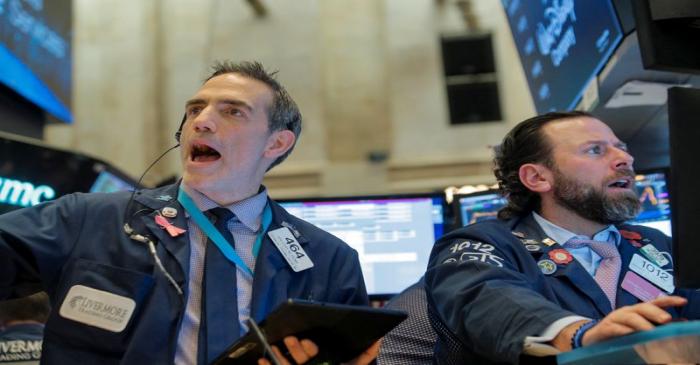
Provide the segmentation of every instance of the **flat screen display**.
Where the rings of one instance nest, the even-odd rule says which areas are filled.
[[[72,0],[0,0],[0,81],[60,120],[68,123],[72,121],[71,111],[72,57],[71,43],[72,33]]]
[[[395,295],[417,281],[426,271],[429,256],[434,243],[444,232],[444,195],[440,194],[420,195],[353,197],[291,200],[283,200],[279,203],[291,214],[307,221],[343,240],[358,252],[368,293],[374,296]]]
[[[660,171],[638,174],[635,179],[635,184],[643,209],[641,213],[629,223],[643,225],[658,229],[670,237],[672,235],[671,226],[671,211],[669,191],[667,184],[665,172]]]
[[[576,106],[590,80],[599,72],[621,40],[622,34],[617,17],[610,0],[501,0],[504,8],[538,114],[554,111],[571,110]]]
[[[506,205],[506,200],[498,193],[494,191],[483,192],[465,195],[456,195],[455,199],[457,203],[461,225],[464,226],[486,220],[496,218],[498,210],[502,207]]]
[[[57,198],[63,195],[76,192],[85,192],[127,190],[133,189],[136,183],[125,175],[103,162],[80,154],[56,149],[27,141],[12,138],[3,134],[0,137],[0,214],[13,210],[34,205]]]

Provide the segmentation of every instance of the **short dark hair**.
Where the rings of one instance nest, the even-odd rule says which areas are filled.
[[[268,170],[284,161],[293,149],[299,137],[302,127],[302,115],[297,105],[285,89],[275,78],[277,71],[271,72],[266,71],[264,67],[261,63],[256,61],[250,62],[245,61],[237,63],[230,61],[217,61],[212,66],[213,72],[205,81],[220,75],[232,73],[260,81],[267,85],[273,91],[273,101],[268,110],[269,119],[268,124],[270,131],[275,131],[288,129],[293,132],[296,138],[293,146],[283,155],[277,158],[268,168]]]
[[[51,310],[48,297],[45,292],[39,292],[26,297],[4,301],[0,302],[0,326],[12,321],[34,321],[44,323],[47,321],[50,311]]]
[[[516,125],[504,138],[501,144],[495,148],[494,171],[500,193],[508,199],[508,204],[498,211],[498,218],[505,219],[526,214],[532,211],[538,211],[541,206],[541,200],[539,194],[532,192],[520,182],[519,170],[522,165],[529,163],[540,163],[553,168],[552,147],[541,131],[544,126],[553,121],[584,117],[596,118],[589,113],[580,111],[570,111],[568,112],[552,112],[530,118]]]

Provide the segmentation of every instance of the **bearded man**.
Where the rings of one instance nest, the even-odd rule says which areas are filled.
[[[679,317],[696,318],[700,315],[700,298],[696,292],[674,288],[670,238],[655,229],[624,224],[639,213],[641,206],[634,184],[633,157],[608,126],[586,112],[547,113],[524,121],[510,131],[496,150],[494,171],[502,194],[508,199],[508,205],[499,212],[499,219],[476,223],[450,233],[436,242],[425,278],[431,322],[439,336],[436,348],[436,362],[443,364],[468,363],[489,364],[543,362],[538,356],[551,355],[634,332],[651,329]],[[639,267],[650,269],[658,274],[655,278],[645,274]]]

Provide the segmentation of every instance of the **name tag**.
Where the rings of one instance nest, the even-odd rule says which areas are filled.
[[[625,276],[621,285],[622,288],[642,301],[647,302],[662,296],[665,296],[665,293],[638,275],[631,271],[628,271]]]
[[[287,227],[283,227],[269,232],[268,235],[294,272],[299,272],[315,266],[295,237]]]
[[[62,317],[85,324],[113,332],[122,332],[126,327],[132,315],[136,305],[133,299],[108,292],[81,285],[74,285],[69,291],[60,308],[59,313]]]
[[[668,293],[672,293],[675,288],[673,282],[673,275],[660,268],[655,264],[638,254],[634,254],[629,267],[633,271],[665,291]]]

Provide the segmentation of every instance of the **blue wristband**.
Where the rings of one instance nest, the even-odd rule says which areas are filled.
[[[585,323],[580,326],[575,332],[572,338],[571,343],[572,349],[576,349],[582,346],[582,339],[585,333],[599,322],[598,320],[592,320]]]

